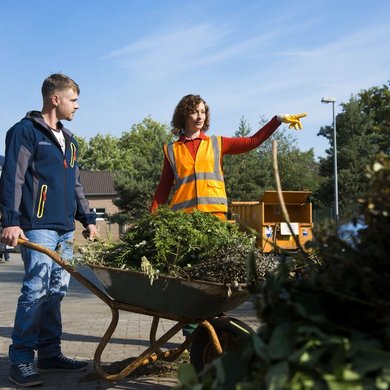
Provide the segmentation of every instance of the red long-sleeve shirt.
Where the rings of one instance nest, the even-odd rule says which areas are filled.
[[[263,127],[250,137],[222,137],[222,153],[221,158],[226,154],[239,154],[247,152],[258,147],[273,134],[275,130],[279,127],[281,123],[275,116]],[[158,205],[166,203],[172,188],[174,181],[174,175],[170,163],[165,155],[163,168],[159,183],[156,190],[150,210],[153,211],[158,208]],[[202,131],[197,138],[192,140],[188,140],[182,135],[177,142],[184,142],[191,155],[195,159],[200,142],[207,137]]]

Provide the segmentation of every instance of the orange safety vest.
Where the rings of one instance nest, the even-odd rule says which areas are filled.
[[[189,211],[194,209],[198,209],[205,212],[220,213],[227,213],[227,200],[221,163],[221,158],[222,142],[220,136],[211,136],[201,141],[196,156],[194,160],[184,143],[176,141],[164,146],[164,152],[172,168],[174,175],[173,195],[170,206],[174,211],[180,210]]]

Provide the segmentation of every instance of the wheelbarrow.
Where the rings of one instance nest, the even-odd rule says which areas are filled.
[[[249,293],[245,284],[241,284],[234,288],[230,288],[223,284],[203,281],[189,281],[170,276],[160,276],[151,283],[147,275],[141,272],[101,266],[88,265],[104,287],[104,291],[98,287],[63,259],[58,253],[40,245],[19,238],[19,244],[47,255],[54,261],[66,270],[77,280],[110,307],[112,316],[111,321],[96,349],[94,355],[94,365],[99,376],[105,380],[114,382],[124,378],[141,366],[153,363],[159,359],[166,361],[174,361],[186,350],[190,349],[190,360],[198,373],[208,364],[227,349],[231,348],[243,337],[249,337],[254,331],[246,324],[239,320],[225,316],[224,312],[236,308],[248,299]],[[129,364],[116,373],[108,373],[102,368],[101,357],[118,324],[120,310],[153,316],[150,332],[150,346]],[[187,337],[179,347],[162,350],[163,346],[174,336],[183,329],[186,324],[199,324],[194,332]],[[160,319],[168,319],[176,322],[167,332],[157,339],[156,335]]]

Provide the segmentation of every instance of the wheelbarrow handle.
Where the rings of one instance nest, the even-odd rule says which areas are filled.
[[[74,267],[68,263],[56,252],[50,249],[38,244],[29,241],[24,239],[18,238],[18,244],[45,254],[67,271],[76,279],[83,285],[107,304],[111,307],[113,300],[99,288],[93,283],[85,277]]]

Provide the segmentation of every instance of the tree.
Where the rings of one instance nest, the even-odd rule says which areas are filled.
[[[84,170],[101,171],[112,171],[110,172],[121,171],[127,169],[132,169],[132,160],[131,156],[127,151],[125,147],[121,144],[119,139],[108,134],[106,135],[97,134],[95,137],[91,138],[87,145],[82,145],[82,151],[79,163],[80,168]]]
[[[228,155],[224,156],[224,176],[227,195],[229,200],[241,200],[243,201],[257,199],[259,196],[259,189],[254,178],[254,174],[256,171],[257,159],[256,152],[254,150],[247,153],[236,155]],[[243,116],[242,116],[240,120],[238,129],[235,133],[235,137],[245,137],[251,132],[251,128]]]
[[[159,123],[147,117],[140,123],[132,125],[130,131],[122,133],[120,138],[109,135],[98,134],[87,142],[84,138],[77,138],[80,152],[79,165],[81,169],[99,171],[103,170],[112,172],[114,176],[114,184],[118,197],[113,203],[119,207],[119,213],[111,217],[113,222],[125,223],[139,217],[147,212],[161,173],[164,158],[162,144],[170,141],[172,136],[168,131],[167,126]]]
[[[83,137],[77,136],[75,135],[74,137],[76,140],[78,144],[78,156],[79,160],[78,162],[80,169],[84,169],[82,168],[82,164],[81,162],[86,151],[88,147],[88,141]]]
[[[258,149],[260,163],[263,174],[263,180],[262,184],[265,189],[275,189],[273,172],[272,155],[272,141],[277,140],[278,156],[278,161],[279,173],[281,180],[282,189],[288,191],[295,191],[308,190],[313,193],[317,191],[319,184],[318,165],[315,161],[313,149],[303,152],[298,149],[296,137],[282,130],[275,133]]]
[[[367,115],[372,115],[373,119],[372,131],[376,136],[375,142],[378,144],[379,150],[390,155],[390,88],[389,90],[390,82],[388,80],[388,85],[384,84],[381,88],[377,87],[373,87],[367,90],[363,90],[358,94],[361,104],[362,111]]]
[[[349,210],[356,202],[358,197],[367,190],[367,179],[364,173],[366,167],[372,160],[377,153],[381,151],[389,153],[390,149],[390,132],[389,128],[390,106],[390,94],[389,89],[386,85],[381,88],[375,87],[361,92],[356,96],[351,96],[349,103],[341,103],[342,111],[336,118],[339,201],[341,210],[348,218]],[[329,140],[330,148],[326,150],[327,157],[320,159],[320,173],[322,180],[318,195],[325,205],[331,205],[334,199],[333,140],[333,129],[330,125],[321,128],[318,134]]]
[[[138,218],[148,212],[162,169],[164,157],[162,145],[170,141],[172,136],[167,130],[167,126],[159,123],[147,116],[141,123],[133,125],[129,132],[124,132],[119,141],[119,146],[131,157],[132,165],[132,169],[123,169],[115,175],[114,182],[118,195],[118,199],[113,202],[120,209],[120,213],[116,217],[122,219],[133,220]]]
[[[243,115],[240,119],[238,130],[235,133],[235,137],[244,137],[249,135],[251,131],[251,127],[250,126],[244,117]]]

